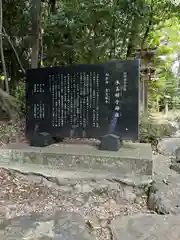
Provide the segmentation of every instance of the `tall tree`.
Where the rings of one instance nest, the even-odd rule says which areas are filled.
[[[40,22],[41,4],[41,0],[32,0],[31,10],[32,18],[32,47],[31,64],[31,68],[36,68],[38,67],[39,57],[39,51],[40,33]]]
[[[9,92],[9,86],[7,72],[5,60],[4,55],[3,40],[3,11],[2,0],[0,0],[0,49],[1,59],[3,71],[3,75],[5,84],[5,89],[8,94]]]

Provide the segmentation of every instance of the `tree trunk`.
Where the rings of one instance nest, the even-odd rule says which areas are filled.
[[[39,56],[39,48],[40,28],[40,24],[41,0],[32,0],[31,12],[32,16],[32,47],[31,64],[31,68],[38,68]]]
[[[148,114],[148,78],[145,78],[147,79],[143,79],[145,80],[144,83],[144,113],[146,117]]]
[[[56,0],[49,0],[49,7],[50,13],[55,14],[56,12]]]
[[[7,72],[5,60],[4,56],[3,41],[3,30],[2,32],[3,28],[3,13],[2,4],[2,0],[0,0],[0,49],[1,59],[3,71],[4,78],[5,84],[5,89],[9,94],[9,86]]]
[[[17,112],[18,107],[18,103],[19,103],[17,99],[7,93],[8,92],[3,91],[0,87],[0,112],[4,111],[7,115],[9,119],[10,120],[12,120],[16,121],[18,117],[18,110]]]
[[[10,45],[14,52],[16,58],[23,73],[25,74],[25,70],[23,66],[19,56],[14,45],[6,31],[4,27],[3,26],[3,31],[4,35],[8,41]]]

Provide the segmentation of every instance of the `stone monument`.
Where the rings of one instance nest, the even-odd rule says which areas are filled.
[[[26,132],[28,138],[33,146],[46,146],[51,143],[49,135],[54,139],[61,138],[94,138],[101,139],[100,149],[105,150],[118,151],[120,147],[120,140],[138,140],[139,94],[139,72],[140,74],[139,60],[130,60],[124,61],[114,60],[98,65],[86,65],[84,64],[49,68],[31,69],[27,71],[26,100],[27,111]]]

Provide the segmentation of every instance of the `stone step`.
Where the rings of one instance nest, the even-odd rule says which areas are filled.
[[[80,144],[61,144],[53,145],[43,148],[39,148],[31,147],[25,144],[20,145],[12,144],[0,149],[0,162],[5,163],[20,163],[37,164],[51,167],[59,169],[70,170],[76,170],[83,169],[88,171],[101,170],[112,172],[115,174],[137,174],[148,175],[152,176],[152,150],[150,144],[134,143],[125,143],[121,149],[117,152],[105,151],[100,151],[95,147],[90,145]]]
[[[23,163],[24,164],[16,163],[12,163],[10,164],[6,162],[7,163],[0,162],[0,168],[1,168],[9,170],[14,170],[21,173],[26,174],[41,176],[50,179],[50,181],[58,183],[59,182],[65,184],[66,184],[77,181],[90,180],[107,180],[114,181],[131,186],[138,186],[150,184],[152,182],[152,178],[150,175],[134,174],[128,174],[130,175],[123,174],[119,174],[107,171],[97,170],[89,171],[80,169],[75,171],[71,170],[57,169],[49,166],[45,166],[37,164],[33,164]]]

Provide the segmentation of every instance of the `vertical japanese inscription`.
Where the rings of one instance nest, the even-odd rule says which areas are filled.
[[[89,73],[86,73],[85,77],[86,76],[85,80],[86,78],[85,82],[86,96],[86,102],[85,100],[86,104],[85,102],[86,106],[85,104],[86,112],[86,123],[88,127],[89,123],[89,112],[90,98],[90,77]]]
[[[115,100],[114,105],[115,103],[115,110],[114,108],[115,113],[115,117],[118,118],[122,115],[121,112],[122,108],[121,110],[123,99],[122,100],[123,92],[123,87],[121,85],[119,80],[116,80],[115,83]]]
[[[124,102],[123,97],[123,93],[127,91],[127,73],[128,72],[124,71],[124,65],[122,63],[118,62],[116,65],[116,76],[120,76],[119,77],[119,78],[117,77],[115,83],[115,110],[114,108],[115,113],[115,117],[118,118],[122,116],[122,105]]]
[[[57,97],[56,102],[56,110],[57,114],[56,119],[56,124],[59,128],[61,125],[61,114],[60,109],[61,111],[60,107],[60,103],[61,105],[60,100],[60,90],[59,92],[60,88],[60,84],[59,86],[60,82],[60,74],[57,74],[56,77],[56,92],[57,90],[56,97]]]
[[[123,72],[123,85],[124,83],[123,87],[123,91],[127,91],[127,86],[128,82],[127,77],[127,72]]]
[[[61,128],[64,124],[64,80],[63,73],[61,73],[60,76],[60,102],[61,116],[60,114],[61,118],[60,122],[61,124]]]
[[[71,80],[70,84],[71,82],[70,98],[70,122],[73,129],[76,128],[77,122],[76,110],[77,102],[76,84],[76,77],[75,73],[72,73],[71,75],[71,79],[69,80]]]
[[[33,115],[35,119],[40,119],[38,120],[45,118],[45,104],[43,103],[35,103],[33,109]]]
[[[93,80],[92,72],[90,72],[89,75],[89,94],[90,92],[89,97],[89,108],[92,108],[93,100],[93,82],[92,78]]]
[[[100,124],[99,121],[100,117],[99,119],[99,81],[100,77],[98,73],[94,72],[92,74],[92,104],[93,114],[92,118],[93,117],[92,121],[93,123],[93,127],[95,128],[99,128]]]
[[[34,103],[33,106],[33,117],[36,119],[44,119],[45,117],[45,104],[43,103],[43,99],[38,103]],[[42,92],[42,95],[45,91],[45,84],[38,83],[33,85],[33,89],[32,93],[35,97],[36,100],[36,95],[40,95],[39,94],[41,95]]]
[[[96,89],[95,91],[96,85],[96,79],[95,72],[93,72],[92,75],[92,102],[93,116],[93,126],[95,129],[96,125],[96,109],[95,111],[96,107]]]
[[[37,84],[34,84],[33,93],[33,94],[36,93],[44,93],[45,89],[43,88],[45,88],[45,84],[39,84],[41,83]]]
[[[83,127],[83,79],[81,71],[79,74],[80,85],[79,90],[79,110],[80,108],[79,117],[80,121],[79,124],[80,122],[80,127]]]
[[[61,85],[61,74],[51,74],[53,75],[49,75],[49,81],[51,96],[51,100],[52,118],[52,126],[55,127],[62,127],[63,125],[63,121],[62,114],[63,116],[62,99],[62,94],[61,90],[62,90],[60,83]]]
[[[71,89],[72,76],[68,73],[67,74],[63,73],[57,73],[53,75],[49,75],[49,81],[51,94],[52,108],[52,126],[55,127],[62,127],[67,123],[72,121],[72,117],[71,116],[73,111],[71,111],[73,100],[72,98],[74,93],[70,91]]]
[[[54,75],[50,75],[49,77],[51,82],[51,87],[52,101],[52,126],[54,126],[55,128],[56,124],[56,119],[55,121],[56,115],[56,111],[55,113],[56,107],[55,109],[56,101],[56,91],[55,87],[56,89],[55,84],[56,86]]]
[[[67,113],[66,123],[70,123],[68,122],[70,119],[70,114],[71,116],[70,107],[70,100],[71,96],[70,87],[71,81],[71,77],[70,73],[67,73],[67,94],[66,92],[67,96],[67,111],[66,109]]]
[[[110,104],[110,95],[109,80],[109,74],[108,71],[105,75],[105,104]]]
[[[82,91],[83,97],[83,129],[85,129],[87,125],[86,114],[86,105],[87,93],[86,89],[87,91],[86,86],[86,75],[84,71],[82,74],[83,87]]]
[[[67,90],[67,76],[68,75],[64,74],[64,80],[63,78],[64,86],[64,103],[63,101],[64,107],[64,122],[66,125],[67,121],[67,93],[68,95]]]
[[[100,77],[98,73],[96,73],[96,128],[99,128],[100,124],[99,126],[99,108],[100,110],[99,105],[99,81]]]

